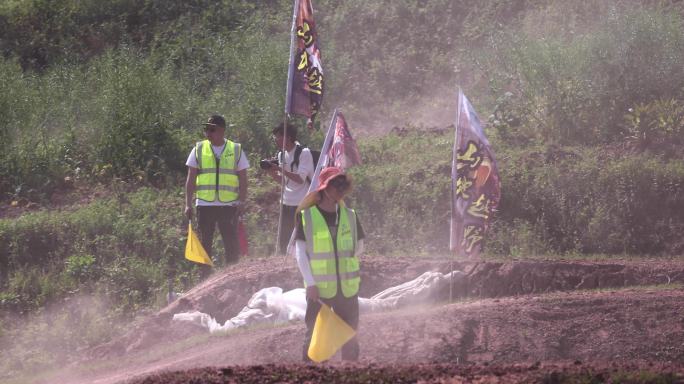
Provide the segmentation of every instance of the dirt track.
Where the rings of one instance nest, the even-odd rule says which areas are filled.
[[[239,310],[257,289],[275,285],[288,289],[299,285],[295,267],[264,260],[242,263],[218,274],[119,340],[88,352],[91,359],[80,366],[93,366],[105,361],[114,365],[85,373],[82,369],[59,374],[60,382],[115,383],[133,379],[143,383],[188,382],[190,377],[203,378],[201,382],[300,382],[305,377],[316,382],[362,382],[363,376],[372,382],[414,382],[418,380],[500,380],[504,382],[565,382],[549,380],[574,375],[602,375],[603,379],[625,372],[651,371],[671,374],[669,383],[684,378],[684,262],[557,263],[545,262],[485,263],[457,263],[454,268],[468,272],[469,278],[453,289],[459,300],[450,304],[434,305],[362,316],[359,334],[363,358],[357,365],[347,366],[335,361],[320,367],[300,366],[303,324],[253,329],[208,338],[194,326],[172,324],[169,317],[174,313],[195,309],[211,313],[222,321]],[[411,279],[428,270],[448,271],[450,262],[442,260],[417,260],[376,258],[364,261],[362,296],[369,296],[383,289]],[[154,373],[200,368],[215,367],[202,370],[144,378]],[[446,299],[446,291],[440,293],[438,299]]]

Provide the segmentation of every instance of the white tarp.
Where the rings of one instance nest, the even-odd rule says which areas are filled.
[[[306,309],[305,289],[299,288],[284,292],[278,287],[268,287],[260,290],[253,295],[246,306],[234,317],[228,320],[222,325],[209,315],[198,311],[175,314],[172,320],[192,323],[207,329],[212,333],[219,332],[266,323],[273,324],[279,324],[294,321],[303,321]],[[452,276],[455,281],[464,277],[463,273],[457,270],[447,274],[436,272],[427,272],[415,279],[397,286],[389,288],[369,298],[359,298],[360,313],[367,313],[395,309],[420,304],[428,304],[436,301],[436,293],[448,287]]]

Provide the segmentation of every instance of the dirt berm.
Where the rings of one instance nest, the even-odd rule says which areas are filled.
[[[583,375],[607,378],[649,372],[669,378],[667,382],[679,382],[684,371],[684,261],[551,262],[535,261],[495,262],[452,262],[448,260],[368,257],[363,260],[361,295],[366,297],[415,278],[426,271],[448,272],[452,267],[467,274],[453,288],[455,302],[448,303],[449,286],[435,294],[437,303],[362,316],[359,335],[362,352],[361,362],[351,366],[335,362],[316,367],[300,365],[304,327],[302,323],[242,330],[207,338],[206,331],[194,326],[170,321],[174,313],[196,310],[211,314],[222,322],[239,312],[254,292],[264,287],[279,286],[286,290],[301,286],[298,272],[288,258],[245,261],[219,272],[155,315],[142,322],[124,337],[89,351],[89,364],[99,361],[122,362],[121,366],[69,377],[74,382],[114,383],[132,379],[147,383],[180,382],[194,375],[206,378],[196,382],[299,382],[305,379],[297,372],[309,372],[312,382],[383,382],[402,382],[460,380],[477,377],[502,380],[482,382],[575,382],[560,379]],[[379,378],[371,381],[357,381],[354,377]],[[189,370],[193,371],[173,374],[165,371]]]

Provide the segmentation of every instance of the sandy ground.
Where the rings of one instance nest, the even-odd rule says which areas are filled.
[[[456,263],[452,266],[467,273],[468,278],[453,287],[454,302],[448,303],[448,289],[437,293],[436,299],[439,303],[362,316],[359,334],[362,360],[352,365],[337,360],[321,365],[301,365],[304,324],[298,323],[275,327],[262,327],[210,336],[196,326],[172,323],[172,314],[195,309],[209,313],[223,321],[238,312],[254,292],[269,285],[295,289],[300,283],[296,268],[287,260],[267,259],[243,262],[219,272],[123,337],[89,351],[84,360],[43,381],[67,383],[120,383],[337,382],[604,382],[619,378],[626,382],[653,382],[655,378],[684,383],[684,261],[654,262],[543,262],[539,261]],[[386,288],[412,279],[429,270],[448,271],[453,264],[445,260],[369,258],[363,260],[362,295],[369,296]],[[588,381],[572,381],[575,377],[592,379]]]

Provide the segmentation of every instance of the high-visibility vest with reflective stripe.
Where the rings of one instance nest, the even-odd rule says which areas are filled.
[[[328,225],[317,207],[314,206],[303,211],[302,216],[302,222],[306,238],[306,246],[313,277],[319,290],[320,298],[333,298],[337,293],[338,289],[337,285],[338,277],[341,284],[341,291],[345,297],[351,297],[358,293],[360,281],[359,260],[355,255],[357,240],[357,233],[356,218],[354,210],[344,207],[340,208],[339,220],[337,232],[337,258]]]
[[[239,185],[237,173],[237,165],[241,150],[240,144],[225,140],[225,146],[218,162],[209,140],[206,140],[196,143],[196,157],[198,165],[198,171],[196,181],[196,188],[197,198],[204,201],[216,201],[218,191],[218,201],[227,203],[238,199]]]

